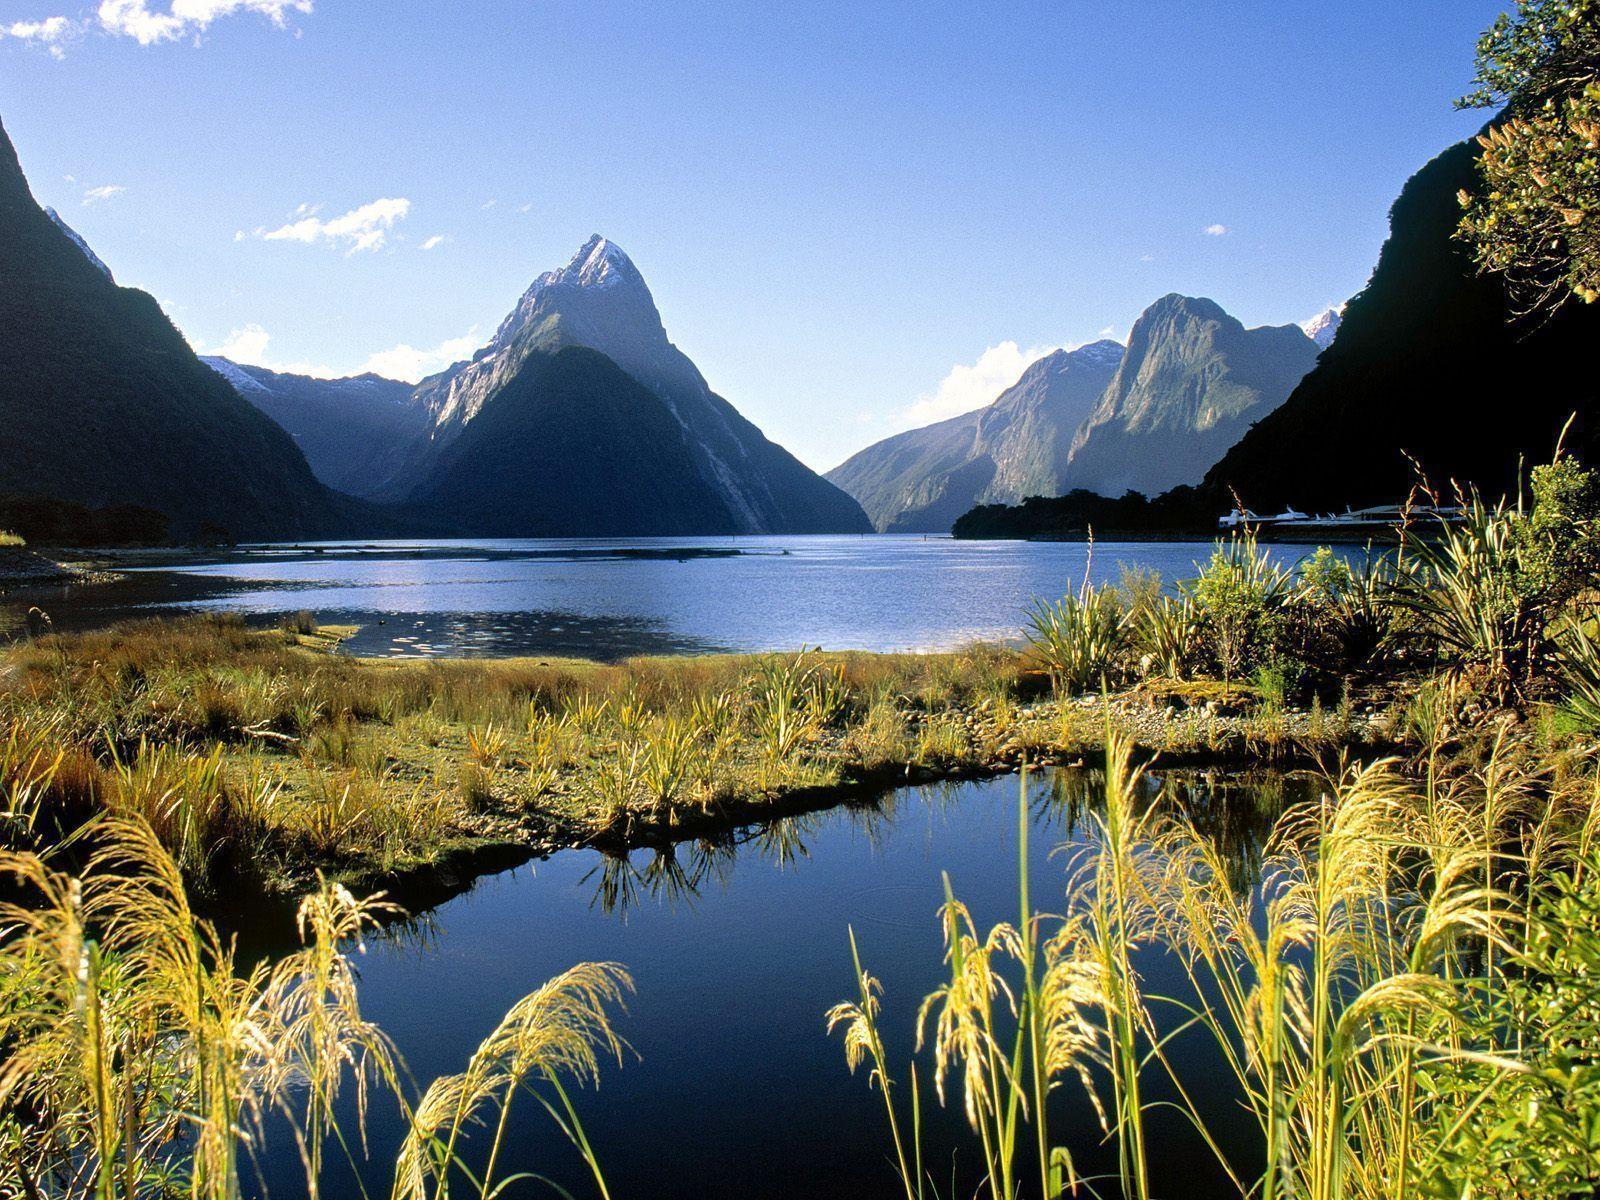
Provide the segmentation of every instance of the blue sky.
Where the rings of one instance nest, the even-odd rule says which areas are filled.
[[[1501,5],[1477,0],[1052,3],[571,3],[552,0],[0,0],[0,111],[41,202],[56,206],[126,283],[151,291],[195,345],[282,367],[341,374],[372,366],[415,374],[482,343],[538,272],[562,264],[592,231],[624,246],[650,282],[671,337],[748,417],[819,470],[889,432],[987,399],[1036,351],[1125,332],[1144,305],[1170,290],[1210,296],[1250,325],[1303,320],[1363,286],[1385,233],[1387,208],[1409,173],[1483,119],[1450,107],[1470,78],[1473,41]]]

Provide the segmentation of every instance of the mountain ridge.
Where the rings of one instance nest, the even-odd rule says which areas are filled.
[[[976,503],[1015,501],[1058,486],[1073,434],[1114,372],[1124,349],[1114,341],[1102,340],[1071,351],[1057,350],[1031,363],[1016,381],[985,407],[917,429],[902,432],[868,446],[824,475],[856,497],[880,532],[948,532],[956,518]]]
[[[134,504],[167,515],[177,536],[225,531],[235,537],[300,537],[334,533],[369,520],[373,515],[319,483],[292,438],[201,363],[153,298],[144,292],[116,285],[104,263],[34,200],[11,139],[0,122],[0,329],[0,491],[96,507]]]
[[[1097,406],[1074,436],[1064,490],[1080,488],[1113,498],[1129,490],[1152,496],[1176,486],[1198,483],[1208,469],[1238,440],[1253,422],[1280,405],[1316,362],[1317,346],[1298,325],[1246,327],[1211,299],[1168,293],[1146,308],[1131,329],[1126,354]]]

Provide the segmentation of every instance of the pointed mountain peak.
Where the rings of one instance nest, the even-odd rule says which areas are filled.
[[[579,248],[566,267],[545,273],[536,280],[532,290],[535,294],[554,287],[606,288],[631,283],[643,284],[642,276],[624,251],[615,243],[596,233]]]
[[[1317,345],[1320,349],[1325,349],[1334,339],[1342,322],[1342,315],[1345,305],[1340,305],[1329,308],[1317,316],[1301,323],[1301,328]]]
[[[596,233],[580,249],[567,269],[570,274],[576,267],[578,283],[587,286],[604,286],[616,282],[625,275],[637,276],[638,272],[624,251],[614,243]]]

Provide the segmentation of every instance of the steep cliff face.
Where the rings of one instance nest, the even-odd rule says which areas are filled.
[[[637,536],[739,532],[741,528],[716,488],[701,476],[685,431],[665,404],[603,354],[574,346],[529,357],[457,435],[441,447],[424,481],[412,492],[411,506],[476,534],[496,536]]]
[[[1113,341],[1100,341],[1073,351],[1057,351],[1035,362],[989,406],[930,426],[896,435],[866,448],[825,476],[858,499],[878,530],[897,532],[945,532],[968,509],[977,503],[1015,503],[1031,495],[1056,495],[1062,488],[1074,433],[1092,410],[1121,360],[1123,348]]]
[[[1497,496],[1514,484],[1519,464],[1547,460],[1568,417],[1578,415],[1567,443],[1595,462],[1600,375],[1595,369],[1595,347],[1600,345],[1600,306],[1570,302],[1546,320],[1515,321],[1500,280],[1476,274],[1465,247],[1453,235],[1461,214],[1456,192],[1476,185],[1475,143],[1461,143],[1442,153],[1412,177],[1391,209],[1391,232],[1367,287],[1348,303],[1336,340],[1284,404],[1257,424],[1207,475],[1207,484],[1222,492],[1231,487],[1258,510],[1294,505],[1320,509],[1400,500],[1416,481],[1418,463],[1436,487],[1461,479]]]
[[[1318,348],[1302,329],[1293,325],[1247,329],[1213,301],[1173,294],[1156,301],[1135,321],[1124,358],[1097,406],[1074,438],[1065,481],[1067,488],[1082,488],[1110,497],[1131,490],[1153,496],[1175,486],[1197,483],[1254,422],[1277,407],[1315,364]]]
[[[0,494],[45,497],[93,506],[139,505],[170,516],[174,535],[189,536],[206,526],[247,538],[294,537],[336,532],[364,519],[354,505],[321,485],[290,437],[200,361],[149,294],[115,285],[108,271],[69,230],[35,203],[9,138],[0,126]]]
[[[464,437],[515,384],[522,399],[514,408],[525,420],[540,420],[551,409],[528,403],[521,377],[547,381],[551,359],[573,346],[599,352],[639,385],[603,408],[616,427],[597,426],[590,441],[596,474],[612,470],[605,458],[636,442],[628,421],[654,422],[653,411],[629,409],[645,395],[664,408],[679,429],[691,470],[681,479],[684,512],[704,512],[695,496],[707,489],[717,497],[723,525],[738,533],[863,532],[871,527],[856,502],[773,443],[709,387],[694,364],[669,341],[649,289],[634,264],[615,244],[597,236],[584,245],[566,267],[540,276],[475,357],[421,383],[415,396],[430,418],[429,430],[379,491],[385,497],[413,503],[450,494],[465,502],[465,491],[440,488],[438,475],[446,461],[454,473],[471,469],[456,443],[481,447],[483,440]],[[622,465],[658,475],[657,488],[670,491],[664,463],[647,458]],[[473,503],[473,511],[492,509],[498,483],[492,472],[481,472],[484,504]],[[517,434],[530,443],[538,441],[537,429]],[[671,532],[706,532],[705,527],[685,526]]]

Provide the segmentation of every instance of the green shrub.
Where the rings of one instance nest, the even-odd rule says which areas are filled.
[[[1026,638],[1032,654],[1039,662],[1059,692],[1074,694],[1104,686],[1114,674],[1129,618],[1116,592],[1109,588],[1096,588],[1086,582],[1077,591],[1052,604],[1037,600],[1028,614]]]
[[[1532,504],[1487,504],[1475,494],[1463,498],[1461,521],[1443,526],[1436,538],[1410,536],[1406,542],[1416,566],[1400,575],[1394,594],[1396,606],[1415,614],[1419,633],[1453,674],[1472,676],[1497,703],[1511,703],[1526,697],[1535,680],[1555,664],[1559,654],[1558,637],[1575,600],[1592,586],[1600,567],[1600,480],[1569,458],[1536,468],[1531,475]]]
[[[1225,681],[1231,681],[1272,656],[1286,605],[1292,594],[1292,577],[1260,548],[1253,533],[1245,532],[1217,544],[1209,562],[1195,579],[1183,582],[1182,591],[1194,601],[1203,622],[1206,640],[1217,669]]]

